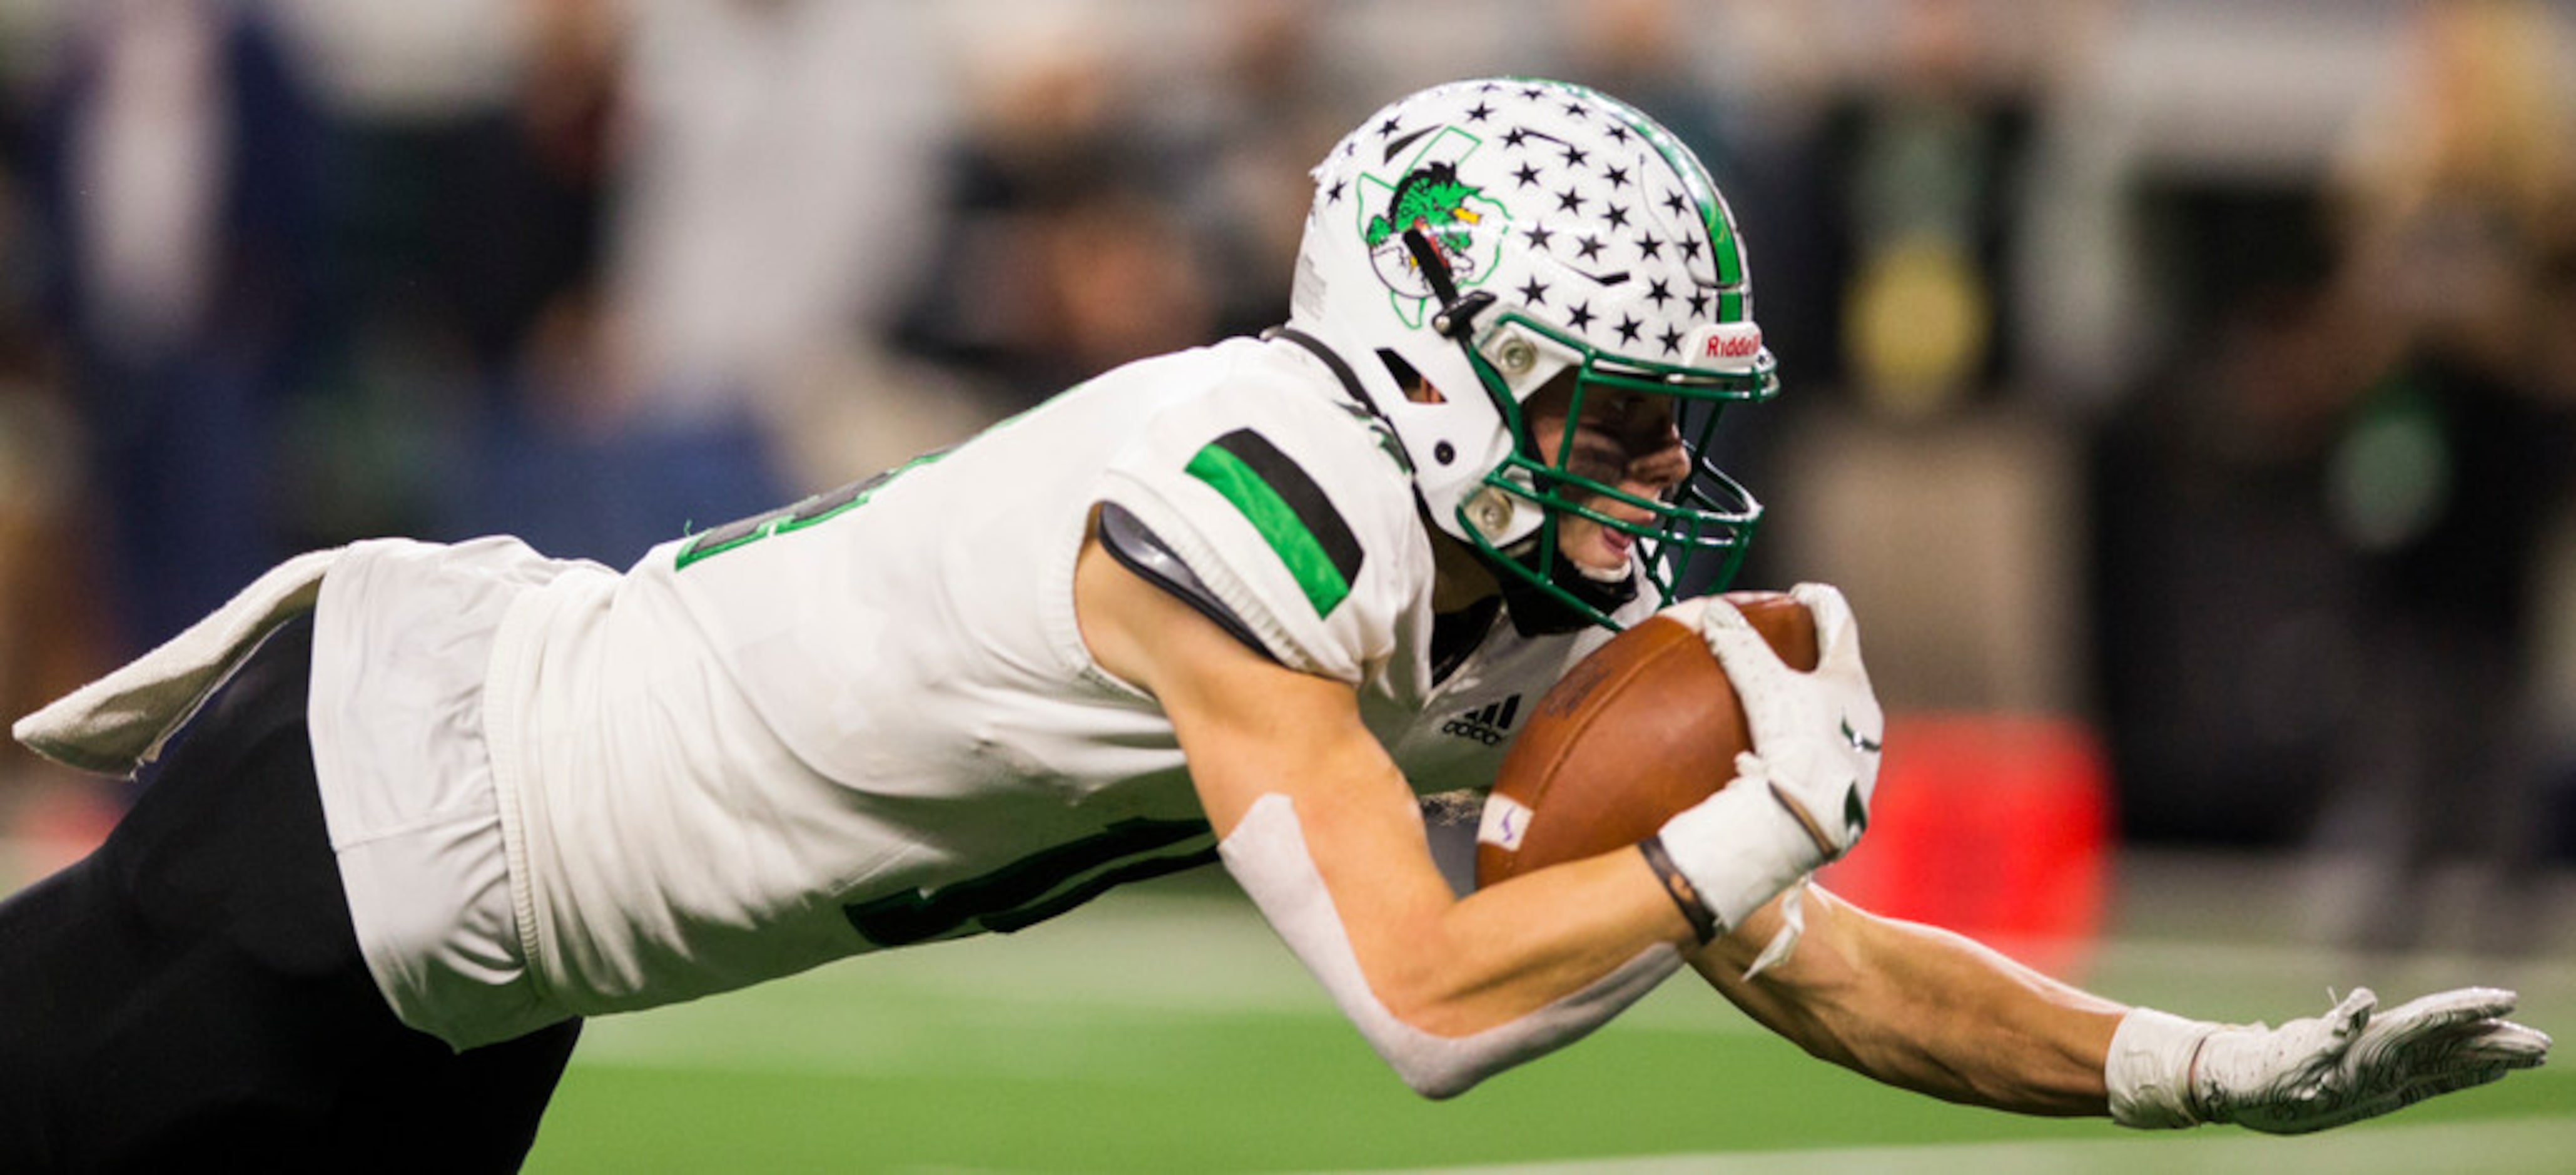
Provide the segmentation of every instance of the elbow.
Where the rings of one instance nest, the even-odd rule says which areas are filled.
[[[1411,1091],[1428,1101],[1445,1101],[1464,1093],[1494,1071],[1493,1060],[1469,1045],[1480,1025],[1457,991],[1443,984],[1440,976],[1429,968],[1415,968],[1370,985],[1384,1019],[1370,1035],[1373,1048]]]
[[[1446,1101],[1467,1092],[1486,1077],[1517,1060],[1497,1057],[1455,1039],[1414,1032],[1400,1032],[1375,1037],[1370,1041],[1378,1053],[1410,1091],[1427,1101]]]
[[[1397,1069],[1399,1076],[1411,1091],[1427,1101],[1440,1102],[1459,1096],[1480,1082],[1486,1074],[1479,1072],[1458,1070],[1453,1066],[1433,1071],[1408,1071],[1402,1068]]]
[[[1462,983],[1463,970],[1453,965],[1465,952],[1447,949],[1432,934],[1417,934],[1408,940],[1418,948],[1391,959],[1365,979],[1377,1015],[1357,1017],[1376,1052],[1413,1093],[1428,1101],[1445,1101],[1463,1094],[1489,1076],[1534,1055],[1523,1036],[1533,1025],[1531,1017],[1502,1015],[1487,1001],[1478,1000],[1478,988]]]
[[[1584,1036],[1641,996],[1680,967],[1680,955],[1668,945],[1656,944],[1584,988],[1537,1007],[1513,1011],[1496,1007],[1489,993],[1455,985],[1456,972],[1432,967],[1389,976],[1368,1010],[1352,1015],[1378,1052],[1413,1092],[1432,1102],[1457,1097],[1490,1076],[1556,1050]]]

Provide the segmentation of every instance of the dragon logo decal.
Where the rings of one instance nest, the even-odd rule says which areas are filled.
[[[1376,276],[1390,290],[1396,312],[1408,326],[1419,326],[1434,291],[1404,239],[1407,230],[1417,230],[1436,248],[1459,289],[1471,289],[1489,280],[1500,258],[1502,233],[1512,218],[1507,209],[1477,186],[1459,179],[1456,163],[1478,147],[1478,139],[1453,128],[1444,128],[1416,153],[1393,183],[1374,175],[1362,175],[1359,228]]]

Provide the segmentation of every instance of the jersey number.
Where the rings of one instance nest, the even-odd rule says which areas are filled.
[[[703,559],[747,545],[771,535],[789,532],[820,523],[867,502],[874,492],[903,473],[938,460],[950,450],[944,449],[923,454],[892,468],[828,492],[809,497],[791,505],[740,520],[697,534],[676,554],[675,569],[684,569]]]
[[[1106,869],[1100,867],[1208,834],[1211,826],[1204,820],[1155,820],[1139,818],[1121,821],[1094,835],[1041,852],[990,873],[931,891],[908,891],[843,907],[846,918],[864,936],[879,947],[896,947],[954,935],[973,927],[1007,934],[1067,912],[1115,886],[1201,866],[1217,859],[1214,845],[1195,852],[1127,861]],[[1069,880],[1099,869],[1081,882],[1059,890]]]

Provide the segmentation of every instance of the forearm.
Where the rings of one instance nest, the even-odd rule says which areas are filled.
[[[1804,898],[1808,931],[1789,959],[1747,982],[1742,972],[1778,923],[1775,907],[1738,935],[1694,954],[1690,960],[1707,980],[1757,1019],[1814,1054],[1886,1083],[1956,1102],[2040,1115],[2099,1115],[2106,1112],[2104,1058],[2126,1007],[2062,984],[1955,933],[1870,915],[1812,887]]]
[[[1674,943],[1653,933],[1571,933],[1561,924],[1529,923],[1530,934],[1492,936],[1485,949],[1462,949],[1478,937],[1478,923],[1497,914],[1535,913],[1555,899],[1555,888],[1532,876],[1514,895],[1493,891],[1474,904],[1442,901],[1437,909],[1422,909],[1412,896],[1327,884],[1330,871],[1309,842],[1294,800],[1274,793],[1254,803],[1220,844],[1227,866],[1266,917],[1368,1041],[1411,1087],[1429,1097],[1453,1096],[1489,1075],[1577,1040],[1653,987],[1681,965]],[[1350,917],[1345,906],[1369,910]]]
[[[1400,921],[1379,924],[1374,974],[1392,998],[1409,1003],[1408,1017],[1430,1030],[1454,1033],[1471,1032],[1519,1016],[1591,984],[1652,945],[1690,946],[1689,927],[1637,852],[1628,850],[1562,865],[1478,891],[1444,907],[1409,931]]]
[[[1293,841],[1283,825],[1265,853],[1251,858],[1229,828],[1226,864],[1267,910],[1272,904],[1330,902],[1337,933],[1344,936],[1374,998],[1415,1029],[1447,1036],[1466,1036],[1518,1018],[1585,989],[1655,945],[1679,947],[1691,941],[1688,923],[1634,848],[1564,864],[1459,897],[1433,866],[1417,806],[1392,767],[1372,759],[1373,744],[1353,744],[1348,759],[1320,747],[1313,755],[1316,774],[1296,790],[1266,793],[1293,819]],[[1255,890],[1266,883],[1276,897]]]

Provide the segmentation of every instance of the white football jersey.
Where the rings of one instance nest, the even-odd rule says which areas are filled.
[[[463,1046],[522,1030],[549,1017],[631,1010],[728,989],[873,949],[1030,925],[1119,883],[1213,859],[1213,840],[1170,725],[1151,698],[1098,668],[1079,637],[1072,569],[1097,505],[1124,508],[1185,565],[1235,626],[1282,664],[1355,685],[1364,721],[1422,793],[1486,786],[1522,714],[1604,631],[1524,640],[1499,616],[1472,655],[1436,683],[1431,667],[1432,550],[1398,446],[1317,359],[1290,343],[1243,339],[1138,363],[1101,376],[946,452],[775,513],[662,544],[622,576],[509,548],[376,544],[353,551],[326,581],[316,682],[315,739],[329,807],[357,808],[374,792],[436,790],[420,776],[462,770],[488,773],[525,983],[500,993],[486,945],[442,941],[403,877],[350,878],[355,915],[379,981],[405,1020]],[[479,695],[477,722],[458,723],[455,705],[389,705],[395,680],[438,675],[436,649],[452,647]],[[350,749],[435,747],[454,733],[473,746],[391,755]]]

